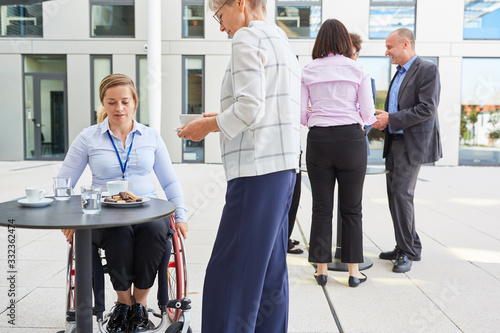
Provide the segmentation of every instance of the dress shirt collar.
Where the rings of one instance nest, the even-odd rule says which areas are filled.
[[[401,67],[402,66],[398,65],[397,68],[398,73],[402,74],[408,71],[411,66],[416,59],[417,57],[416,53],[405,65]]]
[[[103,134],[107,131],[109,130],[109,120],[107,116],[100,125],[101,128],[100,129],[101,134]],[[133,127],[130,133],[135,133],[133,132],[137,131],[139,135],[142,134],[139,128],[141,127],[136,125],[139,125],[135,119],[133,121]]]

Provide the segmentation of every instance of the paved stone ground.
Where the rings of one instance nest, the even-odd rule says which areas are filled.
[[[366,272],[368,281],[356,289],[347,287],[347,272],[330,272],[328,283],[325,288],[318,286],[312,276],[315,270],[307,261],[307,250],[301,255],[288,255],[290,283],[290,308],[289,333],[339,332],[339,327],[346,332],[499,332],[500,321],[500,168],[466,167],[438,167],[424,166],[421,171],[416,191],[417,229],[423,243],[423,261],[414,263],[411,271],[404,274],[391,273],[392,263],[378,259],[379,252],[394,248],[393,228],[387,205],[384,175],[371,175],[366,178],[363,206],[364,220],[364,255],[375,263]],[[9,325],[6,309],[8,301],[7,260],[7,229],[0,227],[0,333],[53,333],[64,329],[65,294],[66,244],[60,231],[17,229],[18,279],[17,283],[16,326]],[[190,233],[187,241],[190,297],[192,301],[192,327],[194,332],[200,332],[202,288],[205,269],[210,255],[224,201],[225,181],[221,165],[195,165],[177,164],[175,168],[184,190],[189,214]],[[24,188],[30,186],[42,186],[50,193],[52,178],[60,168],[61,162],[0,162],[0,202],[17,199],[24,196]],[[309,237],[311,209],[311,197],[306,173],[304,175],[301,203],[293,236],[301,242],[300,247],[306,249]],[[108,310],[115,300],[108,281],[106,298]],[[87,171],[78,184],[90,183],[90,175]],[[149,302],[150,306],[156,305],[154,290]]]

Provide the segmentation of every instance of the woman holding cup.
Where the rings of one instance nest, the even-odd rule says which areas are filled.
[[[173,202],[177,208],[175,215],[177,231],[186,237],[188,229],[183,194],[174,170],[166,147],[158,132],[135,121],[134,117],[138,103],[137,93],[131,78],[121,74],[111,74],[104,78],[100,84],[99,95],[103,107],[98,114],[98,123],[82,131],[71,145],[58,176],[68,176],[72,178],[74,187],[88,163],[92,173],[92,185],[104,187],[108,181],[124,180],[133,185],[135,195],[156,198],[155,187],[151,175],[154,171],[169,201]],[[109,332],[141,331],[147,329],[148,321],[146,305],[148,295],[166,247],[169,219],[161,219],[147,223],[122,227],[98,229],[93,233],[93,242],[105,250],[112,284],[117,294],[117,301],[107,327]],[[69,241],[74,230],[62,230]]]

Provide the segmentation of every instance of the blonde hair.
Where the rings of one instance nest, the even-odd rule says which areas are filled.
[[[138,98],[134,83],[129,77],[123,74],[110,74],[103,79],[100,84],[99,89],[99,97],[102,104],[103,104],[104,95],[107,89],[118,86],[128,86],[130,89],[135,104],[134,113],[138,106]],[[106,119],[107,115],[105,108],[101,107],[97,114],[97,123],[100,123]]]
[[[228,3],[226,4],[231,6],[234,1],[237,1],[235,0],[226,0],[228,1],[222,0],[209,0],[208,2],[208,6],[211,11],[215,12],[219,9],[227,2]],[[246,1],[250,4],[251,8],[256,8],[260,6],[262,7],[264,14],[266,14],[266,10],[267,0],[248,0]]]

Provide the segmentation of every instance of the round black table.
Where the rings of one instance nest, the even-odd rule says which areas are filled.
[[[90,215],[82,213],[80,196],[73,196],[67,201],[54,201],[50,205],[39,208],[25,208],[15,201],[0,203],[0,226],[10,226],[18,228],[51,229],[76,229],[75,236],[75,257],[76,313],[76,330],[80,333],[92,333],[92,317],[91,264],[91,229],[122,226],[144,223],[166,217],[174,213],[176,209],[174,204],[165,200],[153,199],[137,207],[120,208],[103,205],[102,210],[99,214]]]

